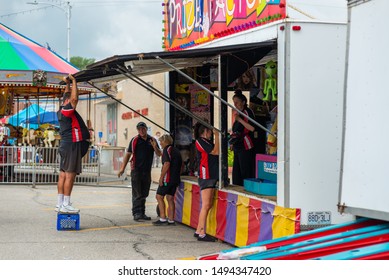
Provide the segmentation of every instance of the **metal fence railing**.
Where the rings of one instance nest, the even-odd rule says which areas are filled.
[[[37,184],[56,184],[58,180],[59,170],[59,161],[60,157],[58,153],[58,147],[11,146],[0,146],[0,184],[4,183],[11,184],[30,184],[34,186]],[[123,160],[125,149],[120,147],[91,147],[82,161],[82,173],[77,176],[74,184],[95,185],[108,184],[111,182],[118,181],[117,174]]]

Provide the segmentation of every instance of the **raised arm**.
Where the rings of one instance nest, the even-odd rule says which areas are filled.
[[[75,78],[70,74],[69,75],[69,79],[71,80],[72,84],[71,90],[70,103],[75,110],[78,103],[78,91],[77,82]]]
[[[219,148],[220,144],[219,133],[217,130],[215,130],[213,131],[214,135],[215,142],[214,147],[210,154],[215,155],[219,155]]]

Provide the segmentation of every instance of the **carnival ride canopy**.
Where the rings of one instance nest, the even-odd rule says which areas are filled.
[[[50,50],[45,48],[37,43],[28,38],[1,24],[0,25],[0,70],[41,70],[49,72],[68,73],[74,73],[79,70],[55,53]]]
[[[76,73],[78,69],[56,53],[44,47],[30,39],[6,26],[0,23],[0,87],[14,97],[23,96],[60,96],[61,90],[65,87],[58,84],[63,76]],[[82,84],[80,88],[80,94],[91,92],[93,88],[86,86],[82,88]]]

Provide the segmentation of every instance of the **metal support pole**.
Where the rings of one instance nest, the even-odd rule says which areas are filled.
[[[70,2],[67,2],[67,13],[66,11],[67,19],[67,61],[70,61],[70,25],[71,11],[71,7]]]
[[[66,60],[69,61],[70,61],[70,26],[71,10],[72,6],[71,6],[69,1],[65,2],[60,1],[60,3],[59,5],[47,2],[40,2],[35,0],[34,2],[27,2],[27,4],[36,5],[43,4],[41,5],[46,5],[59,8],[60,9],[64,12],[65,12],[67,19],[67,56]],[[66,8],[65,8],[61,5],[66,4]]]
[[[158,56],[156,56],[156,60],[157,59],[164,63],[179,73],[183,76],[197,85],[214,97],[221,101],[224,104],[228,106],[234,110],[238,112],[238,114],[245,118],[249,119],[251,122],[263,130],[264,130],[275,137],[277,137],[275,134],[265,127],[260,124],[255,120],[248,116],[226,101],[222,99],[216,95],[211,91],[183,72],[177,68]]]
[[[114,97],[101,89],[97,87],[92,83],[90,82],[86,82],[90,85],[98,90],[102,92],[109,97],[119,103],[125,107],[138,114],[148,121],[155,125],[164,131],[170,134],[170,131],[167,130],[163,127],[157,124],[145,116],[139,113],[130,107]]]
[[[158,90],[135,75],[130,72],[125,68],[119,65],[118,64],[118,69],[116,69],[117,71],[138,84],[143,87],[149,90],[155,94],[166,102],[167,102],[177,109],[195,119],[208,128],[217,130],[220,134],[224,133],[219,129],[216,128],[209,124],[199,117],[195,115],[169,98],[164,94]]]
[[[227,135],[224,135],[220,140],[221,145],[220,146],[221,151],[220,154],[220,165],[221,169],[220,173],[222,185],[220,186],[224,187],[228,186],[229,182],[228,175],[228,142]],[[227,86],[228,84],[227,71],[222,71],[223,69],[227,69],[228,65],[227,61],[227,57],[219,55],[218,60],[218,78],[219,84],[218,89],[220,98],[226,100],[227,100],[227,96],[228,90]],[[227,124],[228,112],[226,104],[221,104],[220,109],[220,129],[227,131],[228,129]]]

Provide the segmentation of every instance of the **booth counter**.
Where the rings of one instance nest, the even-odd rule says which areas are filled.
[[[240,192],[235,191],[230,188],[226,188],[217,190],[214,199],[214,203],[207,220],[207,233],[235,246],[245,246],[260,241],[268,240],[297,233],[300,231],[300,209],[286,208],[278,206],[272,201],[265,198],[257,197]],[[194,177],[193,179],[183,179],[179,187],[176,192],[175,199],[176,207],[175,220],[193,228],[197,227],[199,212],[201,208],[201,204],[200,189]]]

